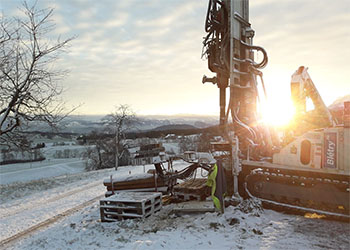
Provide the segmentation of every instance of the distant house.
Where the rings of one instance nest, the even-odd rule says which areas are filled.
[[[168,140],[176,139],[177,138],[175,134],[167,134],[164,138]]]
[[[152,144],[148,144],[140,146],[139,149],[134,152],[131,153],[131,164],[134,165],[139,165],[152,164],[165,161],[167,160],[167,156],[165,152],[165,148],[162,145],[162,143],[154,143]]]
[[[140,147],[139,146],[135,146],[133,147],[126,147],[123,151],[120,156],[120,165],[125,165],[123,166],[130,165],[136,165],[134,164],[133,164],[133,160],[136,156],[138,151],[139,151]]]
[[[86,137],[83,135],[81,135],[77,137],[76,140],[75,140],[78,145],[85,145],[86,143]]]

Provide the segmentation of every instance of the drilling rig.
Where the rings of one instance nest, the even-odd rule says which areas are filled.
[[[289,136],[283,143],[272,128],[259,123],[258,107],[261,96],[258,90],[259,83],[265,93],[262,70],[268,64],[268,57],[264,48],[253,44],[254,31],[249,22],[249,0],[209,0],[205,24],[206,37],[204,39],[202,56],[208,59],[208,68],[216,75],[212,77],[203,76],[202,83],[210,82],[218,86],[219,92],[220,120],[220,129],[224,141],[213,144],[213,152],[219,151],[227,153],[219,155],[224,167],[232,173],[233,193],[245,197],[257,197],[268,205],[306,212],[315,212],[329,217],[344,218],[349,221],[350,145],[350,103],[344,103],[344,124],[338,124],[325,105],[305,67],[301,66],[292,76],[291,85],[292,100],[296,108],[296,114],[289,128]],[[316,108],[310,112],[306,112],[306,101],[309,97]],[[255,59],[257,53],[262,53],[262,60],[256,63]],[[229,101],[225,100],[227,88],[229,92]]]
[[[207,34],[204,38],[202,56],[208,60],[208,69],[216,75],[211,77],[203,76],[202,83],[209,82],[218,86],[220,114],[219,128],[222,141],[212,143],[211,154],[218,164],[213,165],[207,162],[193,161],[190,166],[179,172],[167,172],[161,162],[155,163],[156,173],[167,183],[175,183],[177,179],[186,179],[193,175],[197,168],[202,168],[210,172],[216,172],[219,164],[223,168],[228,184],[228,194],[233,198],[258,198],[267,206],[304,213],[315,213],[331,218],[350,221],[350,193],[350,102],[344,102],[342,125],[333,117],[324,103],[305,67],[301,66],[291,77],[291,97],[297,113],[282,139],[271,126],[258,122],[261,117],[258,110],[262,98],[267,98],[261,69],[268,64],[268,56],[264,48],[253,44],[254,32],[249,21],[249,0],[209,0],[208,8],[205,20],[205,30]],[[315,108],[311,111],[306,110],[306,99],[311,100]],[[262,53],[261,61],[255,61],[256,53]],[[223,199],[220,206],[224,205]],[[260,88],[263,93],[259,93]]]

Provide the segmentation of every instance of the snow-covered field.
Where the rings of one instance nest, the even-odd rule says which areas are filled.
[[[0,166],[0,185],[8,184],[16,182],[26,182],[39,179],[52,177],[83,172],[85,171],[85,161],[81,159],[77,158],[73,158],[69,159],[50,159],[39,162],[27,163],[21,163],[4,165]]]
[[[350,227],[347,223],[305,218],[301,216],[287,215],[269,210],[261,210],[252,202],[246,202],[239,207],[228,207],[224,214],[209,213],[194,215],[187,215],[177,216],[171,213],[176,204],[166,205],[156,214],[143,220],[128,220],[112,223],[100,223],[100,217],[98,200],[92,204],[82,208],[68,216],[63,216],[55,222],[1,247],[8,249],[349,249],[350,239]],[[28,228],[103,194],[106,188],[101,183],[111,175],[122,178],[130,175],[143,173],[143,166],[120,167],[117,171],[111,169],[61,176],[22,183],[18,182],[7,185],[1,185],[0,226],[0,242]],[[175,162],[175,168],[181,168],[187,165],[183,162]],[[147,164],[145,171],[154,167]]]
[[[163,142],[162,144],[165,149],[165,151],[171,153],[176,154],[180,154],[180,150],[179,143],[175,142]]]
[[[87,147],[94,147],[92,146],[86,146],[76,145],[72,142],[60,142],[65,144],[63,145],[55,145],[51,142],[46,142],[46,146],[40,150],[47,160],[37,162],[18,163],[14,164],[0,165],[0,185],[10,184],[16,182],[25,182],[64,175],[85,172],[85,160],[82,159],[81,155],[86,151]],[[56,157],[61,156],[63,157]]]

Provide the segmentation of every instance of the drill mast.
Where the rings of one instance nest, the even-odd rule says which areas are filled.
[[[265,50],[261,47],[253,45],[254,32],[249,21],[249,0],[209,0],[208,9],[205,26],[206,33],[208,33],[203,42],[204,46],[203,55],[207,56],[209,69],[217,75],[213,78],[203,77],[203,83],[207,82],[211,82],[217,85],[219,89],[220,109],[220,125],[226,130],[230,118],[232,120],[234,133],[238,136],[240,143],[240,150],[245,153],[248,149],[249,145],[258,145],[261,140],[256,124],[258,119],[257,110],[258,93],[257,88],[257,76],[262,77],[262,73],[258,70],[266,66],[268,59]],[[262,52],[263,56],[263,60],[258,63],[254,61],[254,50]],[[226,105],[226,88],[229,88],[229,101]]]

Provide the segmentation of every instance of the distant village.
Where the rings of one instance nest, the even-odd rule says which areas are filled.
[[[15,163],[31,162],[55,159],[79,158],[89,160],[89,153],[96,151],[98,144],[96,138],[83,135],[70,137],[66,138],[58,135],[48,138],[40,134],[32,135],[29,144],[31,146],[23,149],[15,149],[0,148],[0,165]],[[147,137],[131,139],[123,139],[121,143],[122,145],[119,156],[119,166],[134,165],[141,165],[152,164],[158,161],[165,161],[169,159],[176,159],[180,157],[184,157],[184,152],[199,151],[205,151],[198,148],[199,143],[203,134],[183,135],[178,135],[170,133],[158,138],[149,138]],[[113,150],[113,138],[105,139],[107,148],[100,150],[101,158],[106,158]],[[215,139],[220,140],[220,138]]]

